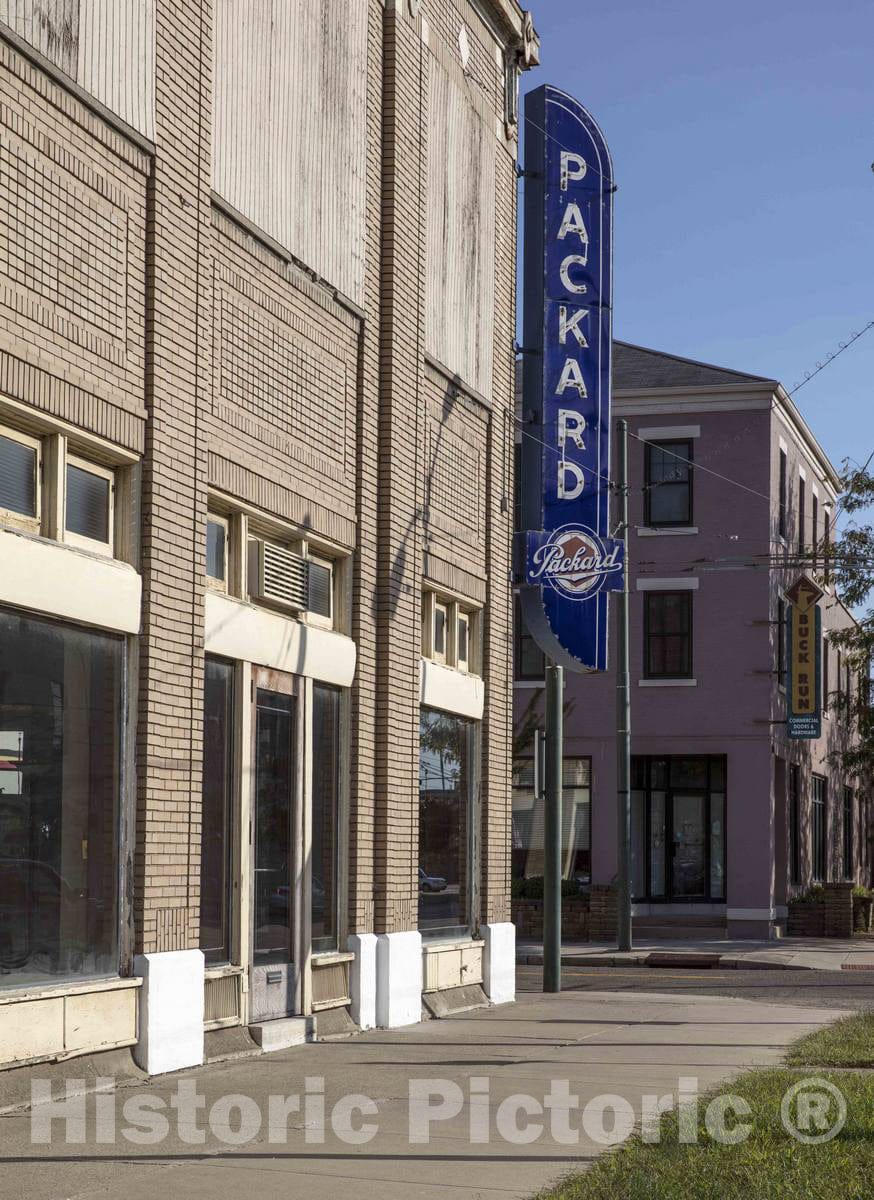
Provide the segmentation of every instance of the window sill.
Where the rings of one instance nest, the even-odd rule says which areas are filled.
[[[545,680],[514,680],[513,685],[514,688],[524,689],[541,688],[545,687]]]
[[[314,965],[321,966],[331,965],[336,963],[351,962],[355,960],[355,954],[351,952],[327,951],[315,952],[312,955],[312,961]]]
[[[212,966],[206,965],[204,973],[205,979],[213,979],[231,976],[238,976],[244,974],[244,967],[225,963]]]
[[[426,941],[427,933],[422,933],[423,941],[422,949],[424,954],[435,954],[447,951],[480,948],[484,946],[484,941],[475,939],[469,936],[456,938],[448,937],[444,940],[435,939]]]
[[[662,527],[644,526],[638,526],[636,530],[638,537],[645,537],[682,536],[697,535],[700,529],[696,526],[666,526]]]
[[[44,998],[48,999],[60,995],[67,996],[142,987],[142,977],[98,977],[89,982],[85,981],[76,983],[60,981],[54,984],[42,986],[26,985],[4,987],[0,992],[0,1005],[27,1001]]]
[[[638,687],[693,687],[697,686],[697,678],[666,678],[664,679],[638,679]]]

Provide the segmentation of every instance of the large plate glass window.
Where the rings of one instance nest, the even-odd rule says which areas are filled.
[[[115,975],[118,969],[118,823],[124,645],[123,639],[0,610],[0,939],[0,985],[37,985],[54,980]]]
[[[205,665],[204,713],[204,756],[202,794],[200,943],[207,964],[229,962],[231,955],[231,899],[233,796],[234,667],[231,663],[207,657]]]
[[[562,819],[562,877],[585,885],[591,882],[591,759],[579,757],[565,757],[563,761]],[[514,763],[512,802],[512,874],[514,880],[541,879],[543,875],[544,847],[544,800],[535,796],[533,758],[521,758]]]
[[[471,894],[475,873],[473,866],[475,820],[472,813],[475,794],[476,722],[432,709],[422,708],[420,719],[419,867],[419,930],[427,936],[438,936],[469,927],[471,919]]]
[[[341,693],[338,689],[317,683],[313,689],[313,716],[311,885],[312,889],[312,950],[317,953],[337,950],[339,787]]]

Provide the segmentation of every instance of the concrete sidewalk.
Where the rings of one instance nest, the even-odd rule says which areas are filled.
[[[835,971],[842,970],[874,970],[874,938],[840,939],[781,939],[773,941],[682,939],[651,939],[641,936],[629,952],[619,952],[613,943],[565,943],[562,947],[562,965],[615,966],[717,966],[721,969],[797,969]],[[539,942],[517,942],[517,964],[542,965],[542,946]]]
[[[525,995],[517,1003],[391,1031],[375,1031],[349,1040],[317,1044],[144,1081],[129,1079],[116,1095],[101,1097],[116,1110],[118,1135],[96,1142],[93,1125],[96,1096],[87,1096],[88,1130],[83,1144],[66,1144],[63,1127],[53,1126],[51,1145],[33,1145],[30,1113],[21,1112],[4,1117],[0,1195],[38,1200],[90,1200],[110,1195],[132,1200],[217,1200],[243,1197],[261,1200],[379,1200],[524,1198],[592,1159],[605,1147],[582,1131],[575,1145],[552,1136],[550,1120],[559,1109],[573,1130],[581,1131],[581,1107],[603,1093],[625,1097],[637,1118],[645,1094],[677,1093],[679,1078],[693,1076],[704,1091],[748,1067],[779,1063],[783,1048],[795,1038],[844,1014],[821,1009],[764,1005],[744,1000],[600,992]],[[266,1127],[269,1096],[317,1092],[322,1080],[329,1115],[340,1097],[357,1092],[373,1101],[368,1114],[356,1116],[353,1126],[371,1122],[378,1130],[368,1142],[351,1146],[330,1129],[319,1143],[317,1107],[290,1115],[285,1142],[270,1144]],[[168,1102],[181,1084],[198,1087],[205,1104],[177,1131],[176,1110],[166,1107],[173,1131],[158,1144],[136,1146],[121,1135],[131,1119],[122,1106],[139,1096],[154,1107]],[[416,1080],[444,1080],[460,1089],[458,1111],[432,1125],[429,1144],[410,1144],[409,1083]],[[498,1133],[500,1102],[522,1092],[541,1104],[555,1080],[568,1080],[570,1097],[545,1114],[519,1117],[520,1123],[543,1122],[544,1131],[526,1144],[512,1144]],[[266,1116],[259,1132],[243,1144],[228,1146],[215,1131],[216,1102],[227,1096]],[[488,1137],[470,1141],[471,1113],[487,1124]],[[205,1132],[203,1144],[191,1145],[197,1127]],[[471,1107],[472,1090],[481,1100]]]

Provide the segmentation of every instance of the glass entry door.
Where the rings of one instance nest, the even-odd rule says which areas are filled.
[[[262,669],[253,669],[254,717],[253,775],[254,779],[251,859],[253,866],[253,955],[250,1006],[250,1019],[257,1020],[283,1017],[299,1010],[300,987],[298,966],[299,924],[296,881],[297,859],[296,849],[300,844],[300,801],[299,700],[294,677]]]
[[[701,795],[676,794],[672,795],[672,857],[671,866],[672,898],[676,900],[693,899],[704,899],[706,895],[707,861],[706,834],[706,797]]]
[[[632,760],[632,859],[634,899],[641,902],[712,903],[725,901],[726,832],[726,764],[723,756],[667,757],[663,758],[636,756]]]

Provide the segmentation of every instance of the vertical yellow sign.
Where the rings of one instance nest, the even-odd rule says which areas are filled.
[[[789,621],[789,688],[788,733],[791,738],[818,738],[821,734],[820,693],[819,675],[820,669],[820,618],[818,602],[823,593],[816,583],[803,575],[786,594],[791,602]]]

